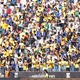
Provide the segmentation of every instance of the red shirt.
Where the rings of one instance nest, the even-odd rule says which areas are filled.
[[[7,14],[11,14],[11,9],[9,8],[6,9],[6,14],[9,15]]]
[[[15,2],[20,3],[21,0],[18,0]]]

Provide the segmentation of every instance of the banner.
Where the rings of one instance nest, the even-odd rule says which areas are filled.
[[[53,79],[49,78],[50,79],[43,78],[39,79],[41,78],[35,79],[28,79],[24,78],[26,79],[19,79],[22,80],[80,80],[80,79],[74,78],[76,79],[72,78],[74,79],[70,78],[72,79],[61,78],[57,79]]]
[[[11,73],[11,76],[15,78],[45,78],[45,73],[43,72],[14,72],[16,73]],[[48,75],[49,73],[49,78],[80,78],[80,72],[49,72]]]

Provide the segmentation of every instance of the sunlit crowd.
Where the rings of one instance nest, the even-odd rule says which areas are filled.
[[[52,72],[71,71],[80,71],[80,1],[76,0],[7,0],[2,0],[5,2],[0,2],[0,71],[9,70],[10,68],[10,71],[42,71],[47,70],[48,72]]]

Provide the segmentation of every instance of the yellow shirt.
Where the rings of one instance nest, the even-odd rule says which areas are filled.
[[[69,68],[70,66],[67,60],[65,63],[66,64],[66,68]]]
[[[73,49],[70,45],[69,48],[70,53],[72,53],[72,51],[76,51],[76,48],[74,46]]]
[[[32,34],[35,34],[33,33],[37,30],[36,29],[32,29]]]
[[[39,16],[41,13],[38,11],[36,11],[36,15]]]
[[[61,61],[59,61],[58,64],[58,66],[61,66]]]
[[[7,51],[5,51],[3,55],[5,57],[9,56],[8,55]]]
[[[3,60],[1,64],[1,66],[4,66],[5,60]]]
[[[79,64],[77,63],[76,62],[74,66],[76,67],[74,68],[79,68]]]
[[[48,19],[48,17],[44,16],[44,21],[47,21]]]
[[[74,65],[74,62],[72,61],[70,61],[70,65]]]
[[[65,31],[68,32],[69,32],[69,28],[66,28]]]
[[[63,59],[61,62],[61,66],[65,66],[65,61]]]
[[[33,66],[33,68],[36,68],[36,61],[34,60],[32,60]]]
[[[46,63],[43,63],[43,70],[47,69],[47,67]]]
[[[0,44],[2,44],[2,38],[0,38]]]
[[[20,34],[20,40],[23,39],[24,39],[25,33],[23,32],[21,33]]]
[[[37,16],[36,21],[39,22],[40,20],[39,16],[38,18]]]
[[[17,21],[18,19],[17,15],[16,17],[15,15],[14,20]]]
[[[12,56],[12,50],[10,50],[12,49],[8,50],[9,55]]]
[[[64,45],[65,43],[64,39],[62,42],[61,40],[61,45]]]
[[[64,12],[66,8],[63,6],[62,9]]]
[[[53,66],[53,64],[51,60],[48,60],[47,62],[48,68],[52,68]]]
[[[43,63],[40,63],[40,67],[43,67]]]
[[[34,0],[35,3],[37,0]]]
[[[72,9],[71,14],[73,14],[74,16],[75,11],[73,10]]]
[[[43,7],[38,7],[38,11],[41,12],[43,11]]]
[[[40,68],[40,64],[38,63],[36,63],[36,68],[39,69]]]
[[[2,29],[7,29],[8,25],[5,23],[2,24]]]
[[[48,20],[52,20],[52,16],[50,14],[48,17]]]
[[[23,49],[24,49],[24,43],[20,43],[20,48]]]
[[[8,47],[9,46],[9,42],[7,41],[5,41],[5,46]]]
[[[12,43],[13,39],[14,38],[10,37],[9,42]]]
[[[54,50],[57,46],[56,43],[53,44]]]
[[[27,67],[27,62],[24,62],[23,70],[26,71]]]

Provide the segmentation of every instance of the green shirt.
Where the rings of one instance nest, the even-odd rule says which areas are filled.
[[[49,29],[49,24],[46,24],[45,27],[47,29]]]
[[[79,11],[75,11],[75,14],[78,18],[79,16]]]

